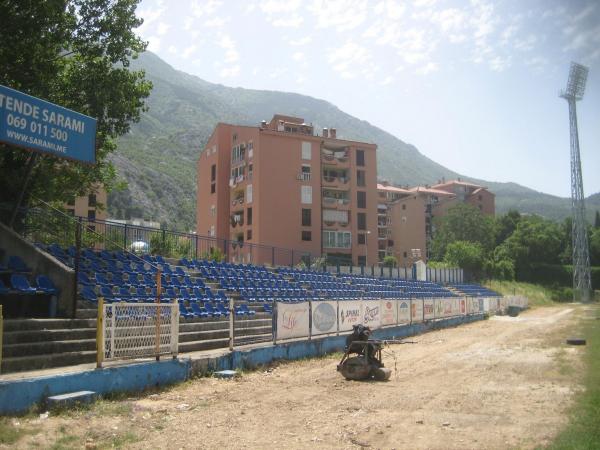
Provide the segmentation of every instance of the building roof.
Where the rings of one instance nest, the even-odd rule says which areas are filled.
[[[429,194],[434,195],[451,196],[455,196],[455,194],[450,192],[445,191],[433,188],[431,188],[420,186],[415,187],[410,189],[411,192]]]
[[[405,194],[410,194],[411,192],[410,190],[401,188],[394,186],[381,184],[377,183],[377,189],[380,190],[384,191],[395,192]]]
[[[451,180],[446,182],[437,184],[432,186],[432,188],[437,189],[454,185],[464,186],[476,188],[481,188],[488,189],[485,187],[472,183],[459,180]]]

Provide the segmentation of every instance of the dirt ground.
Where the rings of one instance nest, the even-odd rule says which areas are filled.
[[[120,447],[143,449],[168,448],[380,448],[384,449],[531,448],[548,443],[567,420],[566,412],[579,388],[578,381],[582,372],[581,355],[583,348],[564,346],[564,339],[576,332],[579,321],[598,312],[589,307],[566,305],[533,309],[516,318],[504,316],[455,328],[433,332],[413,338],[418,344],[389,346],[384,363],[394,371],[389,382],[353,382],[344,380],[335,370],[339,355],[312,360],[284,363],[270,368],[242,374],[235,380],[197,379],[158,393],[115,401],[101,401],[90,408],[43,418],[31,417],[12,419],[15,426],[27,431],[13,446],[24,448],[87,448]]]

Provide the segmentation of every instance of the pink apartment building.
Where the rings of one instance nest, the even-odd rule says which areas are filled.
[[[298,263],[302,255],[325,256],[331,261],[349,264],[376,264],[378,258],[376,145],[372,144],[338,139],[334,128],[325,128],[320,136],[315,135],[313,127],[301,118],[276,115],[268,122],[264,121],[258,126],[246,126],[218,123],[197,162],[197,234],[233,242],[235,249],[227,255],[230,261],[260,264],[269,264],[276,260],[278,264]],[[269,246],[294,250],[294,261],[282,261]]]

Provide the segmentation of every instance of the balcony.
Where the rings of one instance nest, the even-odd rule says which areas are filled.
[[[323,185],[328,186],[344,186],[348,185],[349,181],[350,181],[348,176],[346,175],[341,175],[337,176],[331,175],[325,175],[324,173],[323,178]]]
[[[311,173],[309,172],[302,172],[297,175],[297,180],[302,181],[310,181],[311,179]]]
[[[237,213],[230,216],[230,223],[232,228],[234,228],[239,225],[239,226],[243,226],[244,224],[243,214],[241,213]]]
[[[332,149],[324,148],[321,152],[321,161],[326,165],[334,165],[332,166],[341,165],[347,165],[349,161],[349,153],[347,148],[336,149]]]

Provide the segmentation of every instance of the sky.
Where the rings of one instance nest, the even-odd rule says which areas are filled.
[[[577,105],[585,195],[600,192],[600,0],[522,0],[500,1],[474,0],[338,0],[189,0],[142,0],[137,10],[144,23],[137,31],[153,51],[175,68],[226,86],[294,92],[326,100],[348,113],[381,128],[417,148],[429,158],[461,174],[490,181],[513,181],[542,192],[570,197],[570,161],[568,105],[558,94],[566,85],[571,60],[590,67],[585,96]]]

